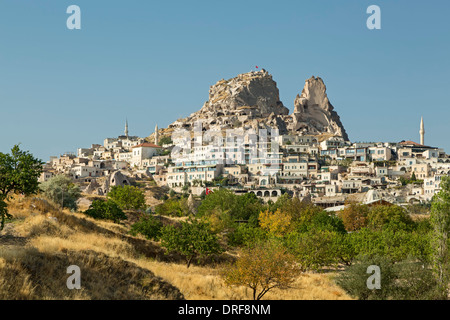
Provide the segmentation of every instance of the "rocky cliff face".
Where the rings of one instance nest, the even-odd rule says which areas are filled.
[[[279,91],[275,82],[267,70],[249,72],[228,80],[220,80],[209,89],[209,100],[205,102],[202,108],[185,119],[180,119],[170,125],[169,129],[182,128],[193,128],[196,121],[201,121],[204,128],[218,130],[233,128],[256,129],[261,128],[265,129],[278,128],[280,134],[296,133],[305,134],[319,134],[324,133],[341,136],[348,141],[347,134],[337,114],[328,99],[325,86],[322,79],[313,77],[307,80],[301,94],[297,96],[294,102],[294,112],[290,115],[288,110],[279,99]]]
[[[305,81],[305,85],[300,95],[297,95],[294,102],[294,111],[292,115],[293,121],[292,126],[289,128],[294,131],[299,131],[306,132],[313,134],[328,133],[343,137],[345,141],[348,140],[348,136],[340,120],[340,118],[329,101],[326,92],[326,87],[321,77],[313,77]]]

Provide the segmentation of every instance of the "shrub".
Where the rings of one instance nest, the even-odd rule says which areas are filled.
[[[106,200],[95,199],[92,203],[88,209],[84,213],[89,216],[95,219],[99,219],[110,220],[118,224],[121,220],[125,220],[128,218],[125,214],[120,208],[114,201],[110,200],[104,201]]]
[[[376,256],[371,258],[367,257],[361,258],[354,264],[349,267],[343,272],[336,277],[336,283],[346,291],[347,291],[349,295],[360,300],[386,300],[394,296],[396,275],[395,274],[392,261],[384,257]],[[369,289],[367,284],[368,278],[372,275],[366,271],[368,271],[368,267],[374,265],[380,267],[380,279],[381,289]]]
[[[136,236],[137,234],[141,234],[150,240],[158,241],[161,237],[161,233],[162,223],[154,217],[150,215],[142,216],[138,222],[134,223],[131,227],[130,234]]]
[[[431,269],[425,264],[419,262],[415,259],[409,258],[395,264],[386,257],[375,256],[373,257],[362,257],[358,261],[336,277],[336,283],[349,293],[352,296],[361,300],[386,300],[390,299],[401,300],[423,300],[436,298],[436,281],[433,276]],[[371,274],[367,272],[367,268],[372,265],[380,266],[380,289],[369,289],[367,285],[367,281]]]

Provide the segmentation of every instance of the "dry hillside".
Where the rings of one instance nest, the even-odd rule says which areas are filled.
[[[183,299],[251,299],[251,291],[243,287],[227,287],[218,275],[223,265],[230,261],[231,254],[226,254],[213,261],[205,261],[187,268],[182,257],[175,255],[166,255],[158,243],[128,235],[129,223],[122,225],[91,219],[83,214],[60,210],[46,200],[35,198],[20,198],[12,201],[9,206],[10,213],[14,216],[14,220],[6,225],[4,230],[0,232],[0,299]],[[302,274],[290,290],[275,290],[266,294],[265,299],[349,299],[342,289],[336,286],[327,274]],[[66,271],[69,265],[78,265],[81,270],[81,289],[68,290],[66,281],[69,276]]]

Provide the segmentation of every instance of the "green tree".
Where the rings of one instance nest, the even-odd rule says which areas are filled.
[[[337,266],[342,259],[344,255],[341,249],[341,241],[340,234],[336,232],[327,230],[312,229],[307,232],[294,232],[288,235],[284,240],[284,244],[291,254],[293,254],[300,267],[304,271],[308,270],[319,271],[322,267],[331,266]]]
[[[89,216],[95,219],[99,219],[110,220],[116,223],[120,223],[121,220],[125,220],[128,218],[125,214],[117,204],[113,201],[109,199],[107,200],[95,199],[90,206],[84,213]]]
[[[189,212],[188,200],[185,198],[180,199],[174,198],[170,198],[155,207],[155,213],[159,215],[170,216],[182,217],[183,216],[188,216],[190,211]]]
[[[376,230],[380,230],[384,228],[390,228],[394,230],[410,230],[414,228],[414,222],[408,214],[406,210],[400,206],[390,205],[378,205],[370,208],[367,218],[367,226],[371,229]]]
[[[207,216],[214,212],[219,211],[222,213],[227,213],[233,220],[248,220],[253,216],[257,217],[263,206],[260,199],[253,193],[247,193],[243,195],[236,195],[231,190],[220,188],[207,195],[198,208],[198,213],[196,214],[200,217]]]
[[[57,175],[42,183],[40,187],[46,197],[53,201],[53,202],[58,203],[63,207],[75,210],[77,209],[77,201],[81,196],[81,192],[79,187],[73,183],[71,179],[64,175]]]
[[[20,150],[19,145],[15,145],[11,150],[11,154],[5,154],[0,152],[0,216],[1,214],[0,230],[4,229],[4,224],[6,219],[11,217],[7,210],[7,201],[12,193],[21,193],[25,195],[36,194],[39,190],[39,185],[38,178],[42,172],[43,163],[41,160],[34,158],[32,154],[27,151]]]
[[[253,290],[253,300],[259,300],[269,291],[274,288],[284,289],[288,288],[295,280],[301,272],[297,265],[293,256],[287,252],[285,248],[276,241],[256,242],[252,247],[244,248],[235,264],[228,266],[223,270],[222,275],[227,285],[246,286]]]
[[[441,189],[438,194],[433,197],[430,217],[433,230],[432,237],[433,259],[433,267],[438,283],[438,291],[441,299],[448,299],[449,291],[448,287],[449,283],[450,274],[449,265],[449,250],[448,246],[449,242],[450,222],[450,177],[442,177],[440,185]]]
[[[169,225],[162,228],[161,233],[161,246],[165,247],[168,253],[173,252],[178,252],[186,257],[187,265],[188,269],[194,257],[198,259],[222,253],[223,249],[220,244],[217,236],[211,229],[208,223],[195,219],[190,219],[187,221],[181,222],[181,226],[177,227]]]
[[[141,234],[150,240],[158,241],[161,237],[161,229],[163,225],[160,221],[153,216],[149,215],[144,215],[146,216],[141,217],[139,221],[135,223],[131,226],[130,234],[136,236],[137,234]]]
[[[124,186],[113,186],[108,193],[107,197],[117,203],[119,207],[123,210],[132,210],[130,209],[139,210],[145,210],[146,206],[145,196],[142,190],[134,186],[126,185]]]

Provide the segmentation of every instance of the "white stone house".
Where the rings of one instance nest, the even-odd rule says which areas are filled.
[[[131,150],[132,155],[131,156],[130,164],[132,167],[143,168],[150,163],[147,160],[144,164],[144,161],[149,159],[158,154],[158,151],[161,150],[161,147],[157,145],[150,143],[142,143],[132,147]]]

